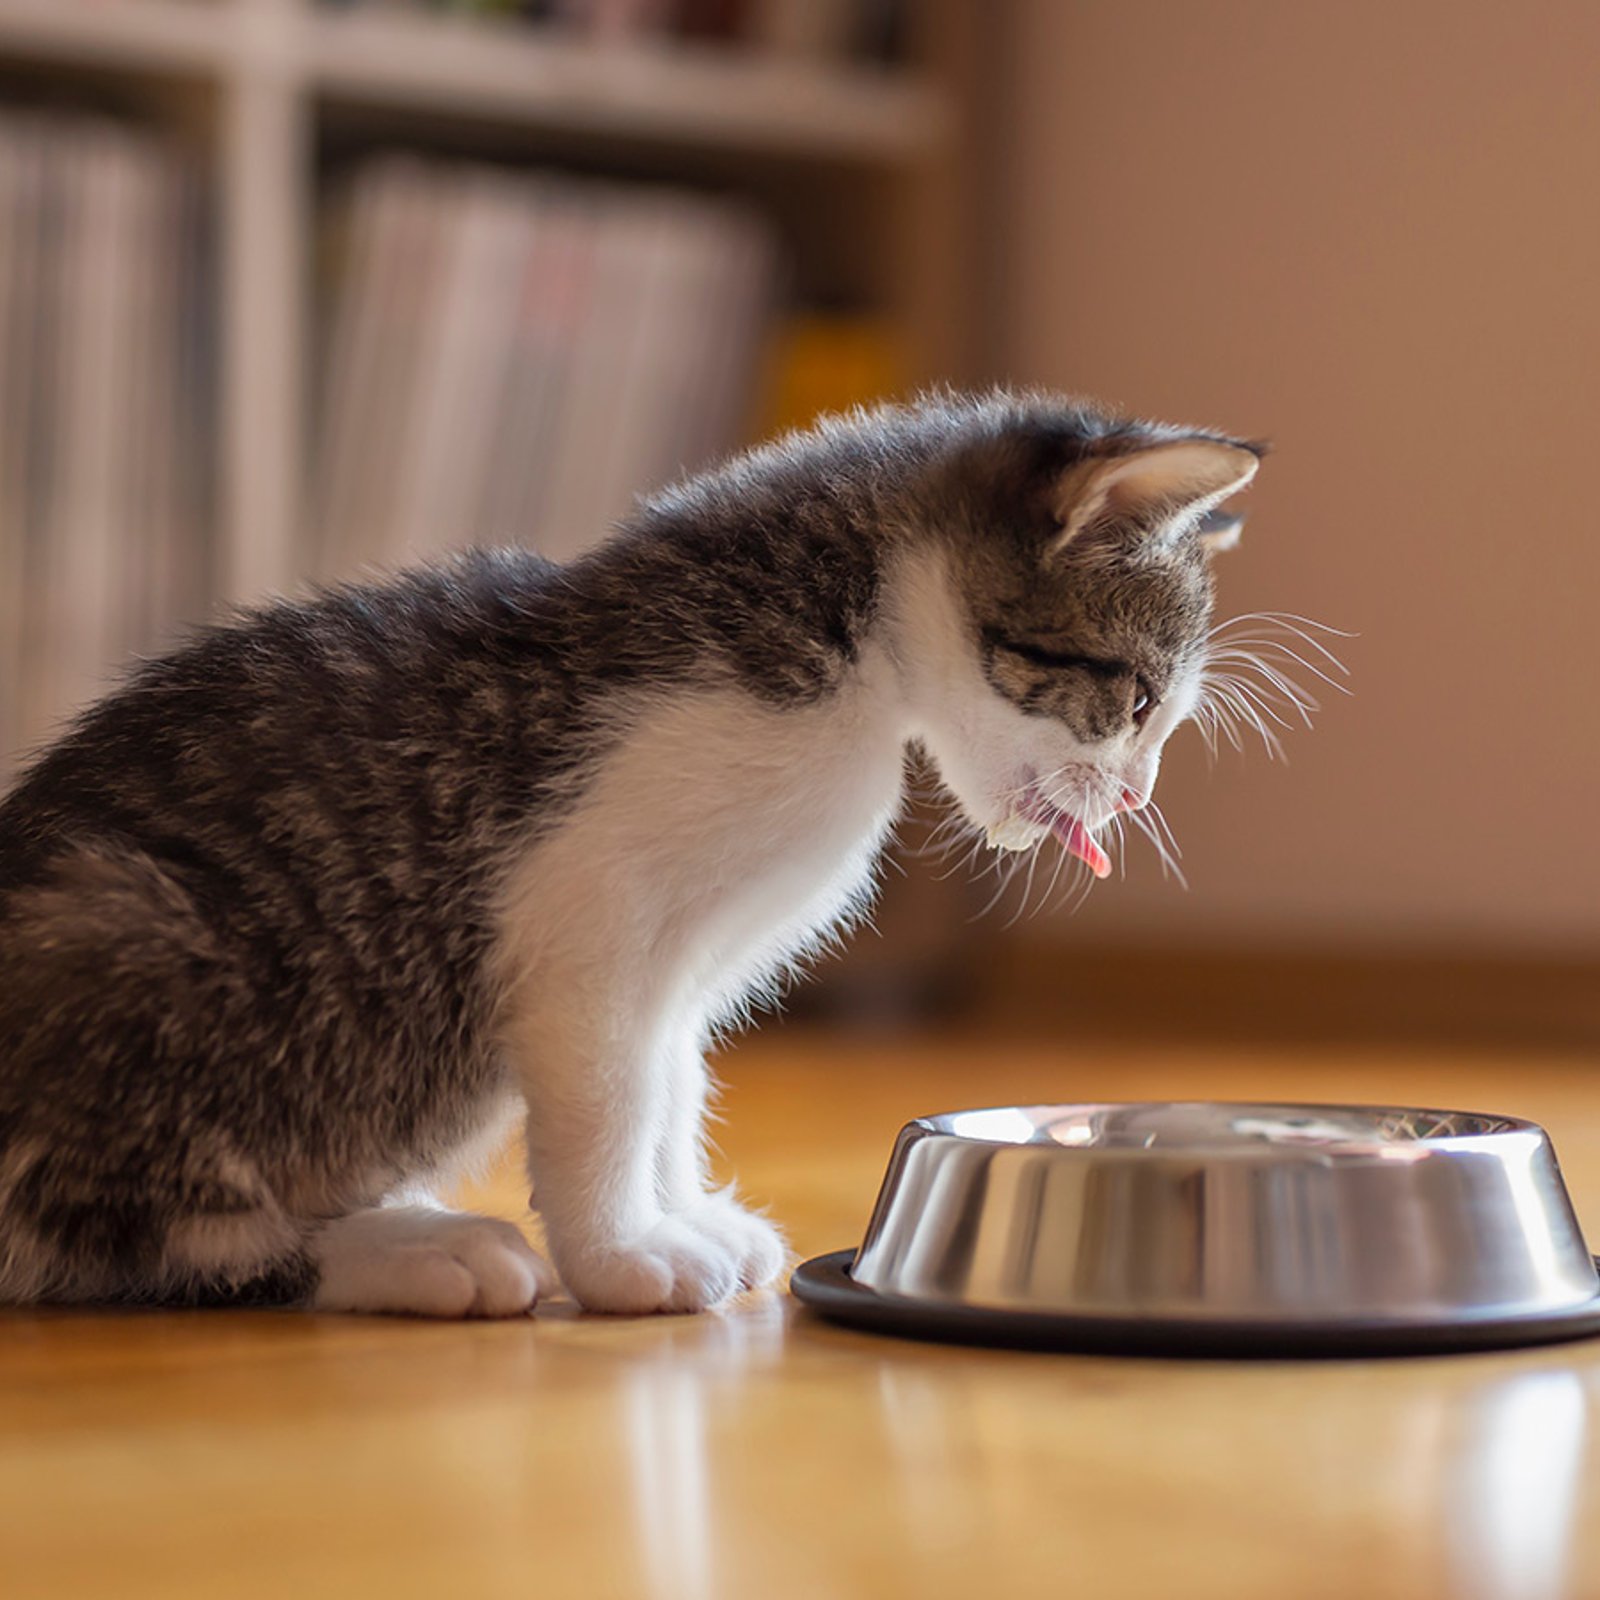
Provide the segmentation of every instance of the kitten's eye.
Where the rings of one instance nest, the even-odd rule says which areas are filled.
[[[1153,692],[1143,680],[1137,680],[1135,693],[1131,709],[1132,719],[1136,727],[1142,727],[1156,707],[1157,699]]]

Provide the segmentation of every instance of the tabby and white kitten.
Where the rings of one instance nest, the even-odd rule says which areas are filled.
[[[297,1303],[338,1311],[501,1316],[526,1310],[556,1277],[510,1224],[439,1209],[430,1192],[524,1116],[531,1181],[559,1278],[585,1307],[614,1312],[697,1311],[778,1274],[786,1252],[777,1229],[709,1185],[703,1147],[707,1038],[862,905],[902,794],[904,751],[920,742],[968,818],[1009,849],[1050,836],[1103,876],[1099,829],[1150,796],[1163,746],[1200,694],[1211,594],[1202,517],[1255,475],[1258,449],[1208,433],[1131,421],[1051,397],[939,397],[828,423],[652,497],[607,544],[564,568],[519,552],[486,553],[250,613],[139,669],[37,761],[0,807],[0,1300]]]

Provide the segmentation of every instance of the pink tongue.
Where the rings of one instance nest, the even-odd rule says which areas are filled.
[[[1110,875],[1111,865],[1110,860],[1078,819],[1058,815],[1052,824],[1052,832],[1066,851],[1089,866],[1097,878],[1104,879]]]

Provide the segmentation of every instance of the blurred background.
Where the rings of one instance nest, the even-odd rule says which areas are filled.
[[[1177,739],[1159,795],[1182,848],[1186,890],[1135,840],[1122,872],[1070,913],[1007,897],[914,856],[926,825],[911,823],[879,924],[798,1003],[824,1024],[890,1028],[928,1020],[1036,1034],[1600,1044],[1600,554],[1591,489],[1600,389],[1600,7],[1586,1],[1349,0],[1337,7],[1209,0],[0,0],[0,767],[10,768],[123,660],[224,604],[475,542],[518,541],[562,557],[590,542],[638,491],[822,411],[946,381],[1037,383],[1275,441],[1242,545],[1220,568],[1222,612],[1289,611],[1338,627],[1353,694],[1326,693],[1315,731],[1285,732],[1286,764]]]

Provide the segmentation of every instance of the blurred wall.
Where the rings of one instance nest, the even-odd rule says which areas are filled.
[[[1014,0],[1003,46],[997,350],[1005,377],[1097,394],[1135,411],[1270,436],[1277,448],[1252,493],[1245,542],[1220,571],[1222,611],[1298,610],[1360,633],[1345,646],[1355,697],[1329,701],[1315,733],[1288,736],[1289,767],[1224,752],[1212,775],[1192,730],[1174,742],[1159,795],[1183,845],[1191,892],[1163,885],[1146,849],[1074,919],[1052,919],[1051,933],[1241,943],[1275,941],[1593,954],[1600,946],[1600,495],[1600,4],[1541,0],[1513,7],[1468,0],[1348,0],[1335,7],[1266,0]]]

